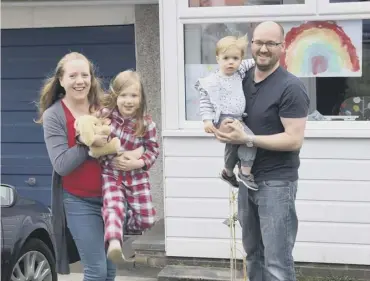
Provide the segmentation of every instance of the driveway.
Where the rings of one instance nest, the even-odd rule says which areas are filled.
[[[82,281],[83,279],[83,274],[79,273],[72,273],[68,275],[58,275],[58,281]],[[139,277],[129,276],[117,276],[115,280],[116,281],[155,281],[158,279],[156,278]]]

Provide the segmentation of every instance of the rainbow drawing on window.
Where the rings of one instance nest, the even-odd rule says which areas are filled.
[[[356,48],[349,35],[345,32],[343,28],[333,21],[310,21],[302,24],[296,27],[292,27],[287,33],[285,37],[286,46],[286,50],[281,59],[281,65],[285,67],[288,71],[299,77],[316,77],[321,76],[325,77],[334,76],[362,76],[361,69],[360,58],[362,53],[361,44]],[[355,28],[355,33],[362,32],[361,26],[358,31]]]

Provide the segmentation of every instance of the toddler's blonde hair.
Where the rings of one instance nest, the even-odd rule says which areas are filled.
[[[247,35],[241,37],[231,36],[227,36],[222,38],[217,42],[216,47],[216,57],[220,54],[225,52],[231,48],[236,48],[240,50],[242,59],[245,55],[248,44],[248,40]]]

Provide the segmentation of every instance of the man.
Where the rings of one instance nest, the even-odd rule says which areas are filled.
[[[303,142],[305,126],[309,107],[309,99],[303,84],[299,79],[284,69],[279,65],[280,57],[284,50],[284,30],[280,25],[274,22],[262,22],[254,30],[251,48],[253,57],[256,63],[255,68],[251,69],[243,81],[243,87],[246,98],[246,111],[248,115],[244,121],[249,128],[254,132],[255,136],[246,135],[239,121],[228,120],[223,124],[230,128],[231,132],[227,133],[215,132],[216,136],[220,141],[257,147],[258,151],[252,170],[255,180],[258,185],[258,191],[249,190],[244,186],[240,184],[238,199],[238,215],[242,230],[243,245],[247,255],[247,268],[250,281],[296,281],[292,252],[295,242],[298,226],[298,221],[295,208],[298,174],[298,169],[300,165],[299,152]]]

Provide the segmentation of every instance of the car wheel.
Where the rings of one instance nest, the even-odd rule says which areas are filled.
[[[57,276],[55,264],[55,260],[51,251],[47,245],[42,241],[38,239],[32,238],[26,242],[16,260],[12,269],[11,280],[14,281],[57,281]]]

